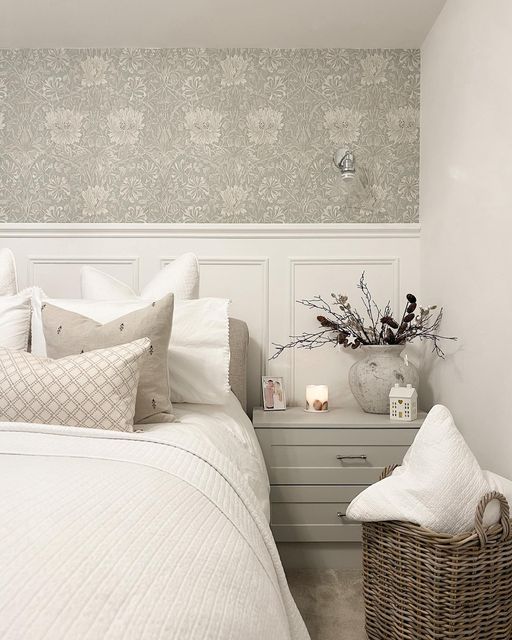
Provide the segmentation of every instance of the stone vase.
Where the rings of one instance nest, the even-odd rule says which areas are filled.
[[[349,382],[352,393],[363,410],[368,413],[383,414],[389,414],[389,393],[392,387],[397,383],[401,386],[409,384],[418,389],[419,377],[417,368],[411,362],[407,364],[400,355],[404,349],[403,345],[361,346],[366,356],[352,365],[349,374]]]

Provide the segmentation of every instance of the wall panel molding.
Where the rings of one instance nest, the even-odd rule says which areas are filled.
[[[33,286],[37,284],[37,268],[43,265],[47,266],[54,265],[59,268],[60,276],[62,273],[61,268],[67,265],[80,265],[78,266],[92,265],[98,268],[114,265],[126,266],[131,268],[131,282],[127,283],[137,292],[139,289],[139,257],[135,256],[108,256],[68,255],[64,256],[46,255],[29,255],[27,258],[27,282],[28,286]]]
[[[400,296],[400,260],[399,256],[381,257],[366,256],[350,257],[335,257],[312,256],[308,257],[289,257],[289,335],[294,336],[302,333],[302,329],[298,327],[296,323],[298,294],[297,293],[297,267],[303,266],[312,267],[318,266],[323,267],[337,267],[358,266],[362,272],[371,267],[391,267],[392,275],[390,284],[392,293],[390,300],[393,309],[397,309]],[[297,350],[293,348],[290,352],[290,397],[300,401],[300,395],[296,387],[297,369]],[[309,297],[314,297],[316,292],[312,292]]]
[[[80,297],[80,265],[89,264],[112,274],[137,290],[174,257],[190,251],[199,257],[201,272],[200,295],[231,298],[231,314],[249,323],[251,338],[249,357],[249,398],[252,405],[261,404],[261,375],[283,376],[289,399],[301,404],[304,395],[299,388],[307,381],[324,380],[341,396],[347,397],[347,370],[359,353],[336,355],[323,348],[305,359],[303,352],[289,352],[274,360],[267,360],[273,351],[272,344],[286,342],[289,335],[313,326],[315,322],[294,303],[295,298],[330,293],[346,286],[352,298],[356,295],[355,285],[361,271],[367,268],[370,284],[378,296],[387,295],[395,302],[410,291],[419,294],[419,225],[216,225],[116,225],[0,225],[0,246],[9,246],[16,256],[20,287],[39,284],[54,297]]]

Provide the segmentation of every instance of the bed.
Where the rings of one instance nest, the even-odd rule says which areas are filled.
[[[0,637],[4,639],[170,639],[305,639],[309,637],[291,595],[268,524],[268,478],[252,425],[244,411],[243,361],[231,362],[232,389],[237,390],[242,403],[232,392],[224,406],[174,404],[176,422],[147,425],[137,433],[7,422],[0,423],[0,479],[3,487],[0,505]]]

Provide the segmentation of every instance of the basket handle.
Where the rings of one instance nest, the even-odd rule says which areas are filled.
[[[510,521],[510,510],[508,502],[504,495],[496,491],[492,491],[484,495],[479,502],[476,509],[474,525],[482,549],[487,543],[487,535],[483,523],[483,518],[487,505],[494,500],[498,500],[500,507],[500,522],[502,529],[502,540],[506,539],[510,534],[511,530]]]
[[[395,469],[401,465],[393,464],[384,468],[378,480],[382,480],[391,475],[394,470]]]

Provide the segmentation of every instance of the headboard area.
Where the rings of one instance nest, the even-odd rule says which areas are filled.
[[[342,403],[348,394],[347,371],[358,355],[353,353],[340,354],[334,349],[288,352],[269,362],[273,343],[287,341],[288,336],[316,327],[314,313],[296,304],[296,300],[317,295],[328,297],[332,291],[343,292],[358,300],[356,285],[363,270],[377,298],[398,305],[399,298],[410,290],[419,291],[419,225],[413,224],[131,224],[16,224],[0,224],[0,246],[10,246],[16,255],[20,287],[37,284],[53,297],[80,297],[80,267],[89,264],[110,273],[138,290],[164,265],[186,251],[194,251],[199,259],[201,274],[200,295],[231,298],[230,316],[246,322],[246,328],[234,320],[231,325],[231,337],[241,349],[241,356],[231,362],[232,385],[240,400],[244,399],[244,344],[247,357],[247,411],[261,404],[261,375],[284,376],[288,403],[302,403],[307,383],[325,383],[330,385],[330,398],[333,403]]]
[[[247,324],[243,321],[238,319],[229,318],[229,338],[230,352],[229,379],[232,391],[238,399],[244,410],[247,410],[247,364],[249,341],[249,333]]]

